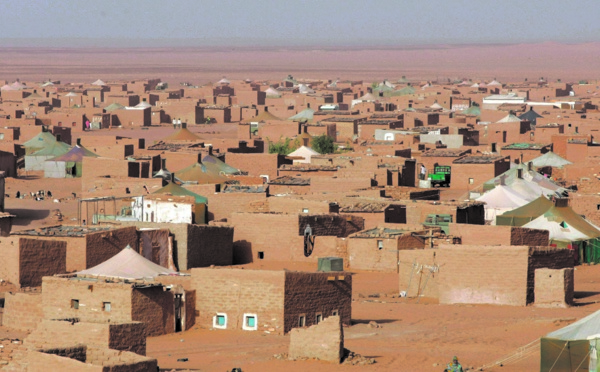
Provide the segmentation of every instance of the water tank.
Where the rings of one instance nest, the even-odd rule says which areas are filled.
[[[318,260],[318,267],[317,271],[324,272],[330,272],[343,271],[343,258],[337,257],[319,257]]]

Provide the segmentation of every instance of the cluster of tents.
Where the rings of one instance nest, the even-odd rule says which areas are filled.
[[[484,184],[484,190],[489,190],[476,199],[486,203],[485,208],[486,220],[491,224],[549,230],[550,244],[558,247],[573,249],[581,263],[600,262],[600,228],[575,212],[568,204],[568,190],[533,169],[549,166],[560,167],[570,163],[554,153],[550,152],[535,159],[528,164],[520,164],[513,167],[508,171]]]
[[[23,144],[25,151],[25,170],[30,171],[44,171],[44,177],[49,178],[66,178],[81,177],[82,171],[82,163],[84,157],[99,157],[98,155],[78,144],[72,147],[65,143],[58,140],[49,132],[40,132],[39,134]]]

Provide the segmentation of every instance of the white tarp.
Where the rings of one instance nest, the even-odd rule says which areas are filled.
[[[588,337],[598,335],[600,334],[600,311],[596,311],[596,312],[585,317],[576,322],[546,335],[545,337],[557,339],[565,341],[582,340],[588,339]]]
[[[532,199],[524,197],[505,185],[500,185],[482,195],[482,196],[475,200],[487,203],[484,207],[485,211],[485,219],[495,225],[495,217],[507,211],[515,209],[529,203]]]
[[[128,245],[126,248],[108,260],[94,267],[78,272],[77,274],[128,279],[134,279],[153,278],[162,275],[166,275],[177,274],[177,272],[163,267],[148,260],[136,252]]]

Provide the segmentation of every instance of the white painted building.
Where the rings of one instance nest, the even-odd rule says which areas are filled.
[[[150,196],[141,196],[133,198],[132,207],[132,215],[135,220],[146,222],[169,223],[194,223],[193,216],[195,201],[193,197],[189,196],[156,195]]]

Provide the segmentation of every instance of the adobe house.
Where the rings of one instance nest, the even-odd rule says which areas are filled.
[[[399,250],[410,249],[421,249],[425,248],[425,240],[419,236],[426,233],[423,231],[409,231],[384,227],[377,227],[372,229],[366,230],[350,235],[347,243],[348,259],[348,267],[352,269],[378,271],[387,272],[398,272],[398,254]]]
[[[407,224],[407,216],[406,205],[395,203],[382,202],[374,200],[355,198],[349,198],[339,202],[340,206],[340,213],[342,213],[363,218],[365,222],[365,228],[370,229],[374,228],[383,223],[402,224]]]
[[[478,186],[491,179],[496,177],[510,169],[510,156],[494,155],[473,155],[471,156],[465,156],[457,159],[452,162],[452,178],[450,188],[455,189],[468,189],[472,190]]]
[[[439,298],[440,304],[486,304],[524,306],[535,302],[535,270],[543,268],[554,269],[573,268],[573,255],[571,250],[548,247],[509,246],[441,245],[436,259],[439,265]]]
[[[180,271],[188,270],[192,268],[207,267],[212,265],[221,266],[231,265],[233,262],[233,249],[234,229],[230,226],[197,225],[184,223],[160,223],[133,221],[118,221],[123,226],[130,226],[127,228],[139,229],[139,235],[141,240],[148,229],[168,229],[173,238],[172,246],[174,262],[175,267]],[[150,245],[155,252],[154,246],[160,243],[152,239]],[[141,252],[144,245],[144,243],[139,243],[143,246],[136,251]],[[162,265],[161,262],[151,261]],[[148,256],[144,254],[144,257],[148,258]]]
[[[307,327],[316,324],[330,316],[338,315],[343,325],[350,325],[352,306],[352,276],[344,272],[302,272],[228,269],[193,269],[191,273],[193,285],[197,288],[202,288],[196,296],[197,324],[202,328],[256,331],[282,335],[295,328]]]
[[[293,261],[316,262],[318,257],[339,256],[338,237],[345,237],[364,229],[364,221],[362,217],[334,213],[326,214],[311,214],[309,208],[302,214],[283,213],[232,213],[228,223],[234,227],[234,264],[253,262],[258,260],[281,261]],[[307,248],[305,235],[312,236],[312,249],[309,257],[305,256]]]
[[[366,121],[367,117],[351,116],[336,116],[334,117],[328,118],[320,121],[321,124],[328,124],[333,123],[336,127],[336,138],[338,142],[353,141],[353,137],[358,134],[358,126],[360,122]],[[313,114],[318,115],[319,111],[318,111]]]
[[[78,319],[79,321],[97,323],[143,322],[146,327],[146,336],[154,336],[176,332],[175,299],[175,294],[163,285],[157,282],[123,280],[73,276],[69,277],[47,277],[42,278],[42,306],[44,319]]]
[[[71,272],[85,269],[100,264],[120,252],[122,248],[128,245],[137,249],[138,245],[138,235],[135,227],[124,227],[118,228],[102,226],[60,226],[55,226],[36,229],[16,231],[11,234],[31,239],[45,241],[59,241],[66,242],[66,272]]]

